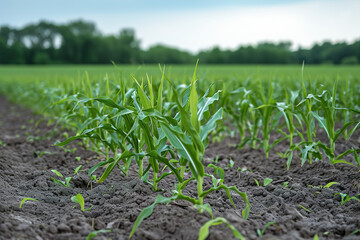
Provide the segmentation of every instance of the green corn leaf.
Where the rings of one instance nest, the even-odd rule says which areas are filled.
[[[163,87],[165,71],[165,65],[163,69],[163,70],[160,84],[158,90],[158,96],[156,109],[161,113],[162,112],[163,104],[162,97],[163,91]]]
[[[351,149],[354,150],[354,151],[353,150],[355,160],[360,167],[360,159],[358,154],[356,153],[359,152],[360,152],[360,149],[355,150],[356,149]]]
[[[356,121],[350,121],[352,122],[348,122],[343,125],[343,127],[335,132],[334,141],[333,139],[334,143],[342,133],[350,126],[356,123]]]
[[[111,98],[105,97],[96,97],[98,98],[93,98],[93,100],[100,102],[106,105],[107,106],[114,108],[116,108],[120,110],[124,110],[124,107],[122,107],[114,102]]]
[[[221,166],[215,166],[214,164],[210,164],[206,167],[210,168],[208,167],[212,167],[214,169],[214,173],[221,179],[224,180],[225,176],[225,174],[223,168],[219,167]]]
[[[315,145],[321,148],[326,154],[329,158],[330,159],[334,159],[335,156],[331,149],[324,144],[320,141],[319,141],[315,143]]]
[[[201,127],[200,137],[202,142],[204,143],[209,134],[216,128],[216,123],[217,121],[222,119],[223,115],[223,110],[221,107],[216,113],[212,115],[212,116],[206,124],[202,126]]]
[[[291,151],[289,155],[286,163],[287,169],[288,171],[289,169],[292,161],[293,155],[293,151]]]
[[[134,81],[135,81],[138,86],[138,91],[137,91],[139,95],[140,101],[142,105],[143,109],[153,108],[152,107],[152,106],[151,102],[146,95],[145,91],[144,91],[142,86],[140,85],[136,79],[136,78],[131,75],[130,75]]]
[[[154,203],[147,207],[143,209],[137,218],[134,224],[131,232],[129,236],[129,240],[131,238],[142,221],[151,215],[156,204],[165,203],[167,204],[168,203],[174,200],[173,197],[169,198],[164,197],[160,195],[157,195],[157,196]]]
[[[224,223],[231,230],[233,234],[236,238],[241,240],[245,240],[245,239],[237,229],[232,225],[224,218],[220,217],[216,217],[218,218],[210,220],[207,222],[200,228],[198,240],[206,240],[209,235],[209,229],[212,225],[213,226],[219,225]]]
[[[198,110],[197,114],[198,116],[198,120],[199,122],[203,119],[204,115],[204,113],[208,111],[209,109],[209,105],[210,105],[216,101],[219,100],[219,92],[222,92],[219,90],[211,97],[206,98],[202,98],[198,103]]]
[[[189,166],[193,174],[196,178],[199,176],[204,176],[204,168],[201,162],[200,162],[198,153],[192,144],[184,142],[184,135],[174,130],[168,125],[160,122],[160,126],[165,135],[171,144],[178,150],[178,154],[189,162]]]
[[[68,187],[69,185],[69,183],[72,179],[72,177],[66,177],[65,180],[65,186]]]
[[[326,122],[327,121],[329,121],[329,118],[325,119],[321,117],[316,113],[312,111],[309,113],[314,116],[318,121],[320,125],[326,132],[329,139],[334,139],[334,134],[333,129],[328,129]]]
[[[265,178],[264,181],[263,185],[264,187],[270,184],[273,180],[274,179],[269,178]]]
[[[200,136],[197,130],[193,125],[192,125],[190,116],[189,115],[181,105],[179,101],[178,100],[176,101],[178,106],[181,118],[181,125],[191,137],[193,143],[201,154],[203,154],[205,150],[204,146],[200,138]],[[176,97],[176,93],[174,93],[175,95]]]
[[[315,145],[315,143],[311,143],[310,145],[305,145],[304,149],[302,151],[301,149],[302,158],[301,162],[301,166],[303,166],[306,161],[308,157],[308,152],[313,149],[313,148]]]
[[[60,142],[56,141],[54,144],[54,146],[64,146],[75,140],[83,138],[85,138],[88,136],[86,135],[76,135],[78,136],[73,136],[69,138],[62,142]]]
[[[74,169],[74,175],[78,174],[79,172],[82,167],[82,165],[79,165],[78,167]]]
[[[154,150],[150,152],[146,154],[146,155],[156,159],[164,164],[169,167],[172,171],[172,172],[177,178],[179,182],[182,182],[183,180],[180,176],[178,172],[177,168],[172,165],[167,158],[161,156]]]
[[[65,177],[58,171],[53,169],[54,170],[50,170],[54,173],[59,177],[63,177],[61,178]]]
[[[360,128],[360,123],[359,121],[356,125],[356,126],[353,127],[350,131],[348,135],[348,139],[352,138],[351,137],[358,128]]]
[[[336,182],[331,182],[327,184],[322,188],[329,188],[333,185],[337,185],[340,183]]]
[[[110,164],[108,166],[100,178],[97,182],[100,183],[104,181],[109,175],[121,160],[134,156],[136,154],[129,152],[131,151],[125,151],[115,160]]]
[[[71,201],[79,204],[81,208],[82,211],[85,211],[84,206],[85,202],[84,204],[84,199],[82,195],[80,193],[76,195],[71,197]]]
[[[196,74],[198,63],[198,61],[197,61],[194,72],[193,77],[191,84],[191,88],[190,92],[189,101],[190,106],[191,120],[192,125],[199,133],[200,127],[197,115],[198,107],[198,96],[196,88]]]
[[[113,162],[114,160],[115,159],[111,158],[107,161],[102,161],[97,164],[90,169],[88,173],[88,176],[91,176],[96,170],[96,169],[100,167],[108,164]]]
[[[335,160],[330,163],[332,164],[337,164],[341,163],[350,165],[355,167],[357,166],[347,161],[343,160]]]
[[[358,149],[357,149],[351,148],[353,149],[349,149],[339,155],[334,159],[337,160],[338,160],[349,154],[354,153],[360,152],[360,148]]]
[[[22,208],[22,205],[27,201],[38,201],[38,200],[31,198],[23,198],[19,206],[19,208]]]
[[[154,95],[153,91],[152,80],[150,80],[150,79],[147,73],[146,72],[147,82],[148,80],[148,85],[149,89],[150,97],[151,106],[154,107]]]
[[[86,238],[86,240],[90,240],[94,237],[95,237],[100,233],[105,233],[112,232],[112,230],[108,229],[103,229],[95,231],[94,231],[89,234],[88,235]]]
[[[55,180],[52,176],[51,179],[51,180],[56,183],[63,186],[68,187],[68,186],[64,181],[60,181],[56,179]]]
[[[242,215],[243,219],[247,219],[250,211],[250,202],[248,201],[247,194],[239,191],[235,186],[227,187],[226,185],[222,184],[216,187],[213,187],[208,190],[203,192],[200,196],[200,197],[204,197],[214,191],[216,191],[220,189],[224,189],[229,199],[234,207],[235,209],[236,207],[232,199],[230,192],[230,190],[234,191],[240,195],[244,201],[245,201],[246,205],[245,209],[242,211]]]
[[[204,204],[195,204],[194,207],[200,211],[201,211],[201,212],[205,210],[205,211],[209,213],[211,217],[212,220],[213,218],[213,213],[211,207],[208,203]]]
[[[177,125],[177,121],[174,119],[168,116],[163,116],[160,112],[155,109],[152,108],[150,109],[143,110],[143,117],[139,117],[141,121],[142,120],[146,117],[153,117],[159,120],[170,123],[172,125]]]
[[[126,115],[133,113],[134,113],[134,110],[133,110],[126,108],[117,113],[113,116],[111,117],[112,119],[118,117]]]

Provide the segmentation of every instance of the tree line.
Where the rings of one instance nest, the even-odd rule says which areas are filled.
[[[265,42],[254,45],[240,46],[234,50],[223,50],[217,47],[194,54],[164,45],[155,45],[146,50],[142,49],[133,29],[121,29],[118,34],[104,35],[99,31],[94,23],[82,20],[78,20],[63,24],[56,24],[45,20],[35,24],[29,24],[19,29],[4,25],[0,27],[0,64],[107,64],[113,61],[119,64],[140,64],[144,63],[151,64],[163,63],[180,64],[192,64],[198,57],[202,63],[213,64],[298,64],[304,61],[308,64],[360,64],[360,39],[351,44],[344,42],[334,43],[327,41],[314,45],[308,49],[299,48],[295,50],[291,50],[292,42],[273,43]]]

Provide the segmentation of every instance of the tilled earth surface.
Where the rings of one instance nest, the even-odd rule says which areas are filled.
[[[137,216],[143,208],[152,204],[157,194],[168,196],[175,183],[171,176],[159,183],[164,192],[153,193],[149,185],[139,180],[135,167],[130,169],[127,177],[116,169],[103,184],[90,183],[90,177],[86,174],[90,168],[100,161],[101,157],[90,151],[85,150],[79,142],[74,142],[66,149],[53,146],[55,139],[65,139],[53,129],[46,121],[38,122],[41,118],[27,110],[10,103],[4,98],[0,98],[0,239],[85,239],[92,231],[111,228],[112,232],[98,234],[94,239],[127,239]],[[261,149],[257,150],[249,149],[238,150],[235,145],[239,140],[227,138],[220,143],[213,143],[208,147],[204,160],[206,165],[217,159],[217,165],[225,168],[225,184],[236,186],[239,190],[247,193],[251,206],[250,216],[246,221],[242,219],[241,212],[245,205],[241,198],[233,194],[236,209],[232,207],[225,193],[221,191],[210,194],[203,200],[212,206],[215,217],[225,217],[232,224],[248,239],[258,239],[257,229],[263,229],[268,222],[276,222],[265,231],[263,239],[313,239],[316,233],[322,239],[360,239],[359,232],[354,233],[360,226],[360,202],[353,200],[341,205],[340,196],[334,196],[335,193],[345,193],[351,196],[359,194],[360,168],[344,165],[330,165],[326,160],[301,167],[298,155],[294,158],[290,170],[286,170],[285,161],[276,152],[283,152],[288,143],[276,147],[267,160]],[[200,227],[211,218],[208,213],[200,213],[185,201],[178,201],[167,205],[157,205],[152,215],[143,221],[132,239],[197,239]],[[210,227],[209,239],[234,239],[232,232],[223,225]],[[51,170],[56,169],[65,176],[73,176],[69,187],[60,186],[52,181],[51,177],[59,179]],[[350,142],[341,142],[337,144],[337,151],[342,152],[347,149],[360,146],[358,133]],[[82,212],[70,198],[80,192],[85,200],[85,208],[93,207],[91,211]],[[20,202],[25,197],[37,199],[39,201],[28,201],[19,209]],[[84,171],[74,176],[74,169],[81,164]],[[266,187],[262,186],[265,178],[270,178],[274,181]],[[189,185],[188,194],[195,194],[196,185]],[[319,188],[330,182],[340,183],[329,188]],[[99,177],[104,169],[98,169],[95,173]],[[211,180],[207,180],[205,189],[210,187]],[[259,187],[255,184],[255,179],[260,183]],[[212,173],[212,169],[206,168],[207,172]],[[235,163],[231,168],[230,159]]]

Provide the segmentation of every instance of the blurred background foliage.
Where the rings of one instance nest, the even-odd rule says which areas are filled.
[[[18,29],[7,26],[0,26],[0,64],[107,64],[113,61],[119,64],[150,64],[154,63],[175,64],[191,64],[199,57],[204,64],[298,64],[304,61],[308,64],[360,64],[360,40],[350,43],[342,42],[334,43],[327,41],[315,44],[309,49],[298,48],[294,50],[291,42],[282,42],[278,43],[264,42],[253,45],[240,46],[234,50],[225,50],[216,46],[210,49],[194,53],[163,45],[154,45],[147,49],[142,49],[133,29],[121,29],[117,35],[104,35],[99,31],[94,23],[82,20],[78,20],[63,24],[57,24],[47,21],[41,21],[35,24],[30,24]]]

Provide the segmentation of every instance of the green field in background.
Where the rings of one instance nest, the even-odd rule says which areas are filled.
[[[107,65],[62,65],[40,66],[8,66],[4,65],[0,66],[0,80],[33,80],[42,81],[67,80],[71,79],[75,80],[84,78],[86,72],[88,73],[91,80],[103,79],[107,73],[112,80],[119,76],[118,68],[122,73],[123,77],[129,78],[132,73],[136,78],[141,79],[146,77],[146,73],[156,79],[160,78],[161,74],[157,65],[119,65],[117,70],[112,64]],[[198,70],[198,78],[209,80],[237,80],[242,81],[249,78],[256,79],[260,78],[264,80],[268,79],[279,80],[296,80],[301,79],[301,65],[201,65],[200,62]],[[309,66],[305,65],[304,74],[304,79],[319,80],[328,80],[333,81],[338,77],[341,79],[347,79],[360,80],[360,66],[335,66],[331,65]],[[173,80],[180,81],[191,79],[195,65],[166,65],[166,72],[169,78]]]

